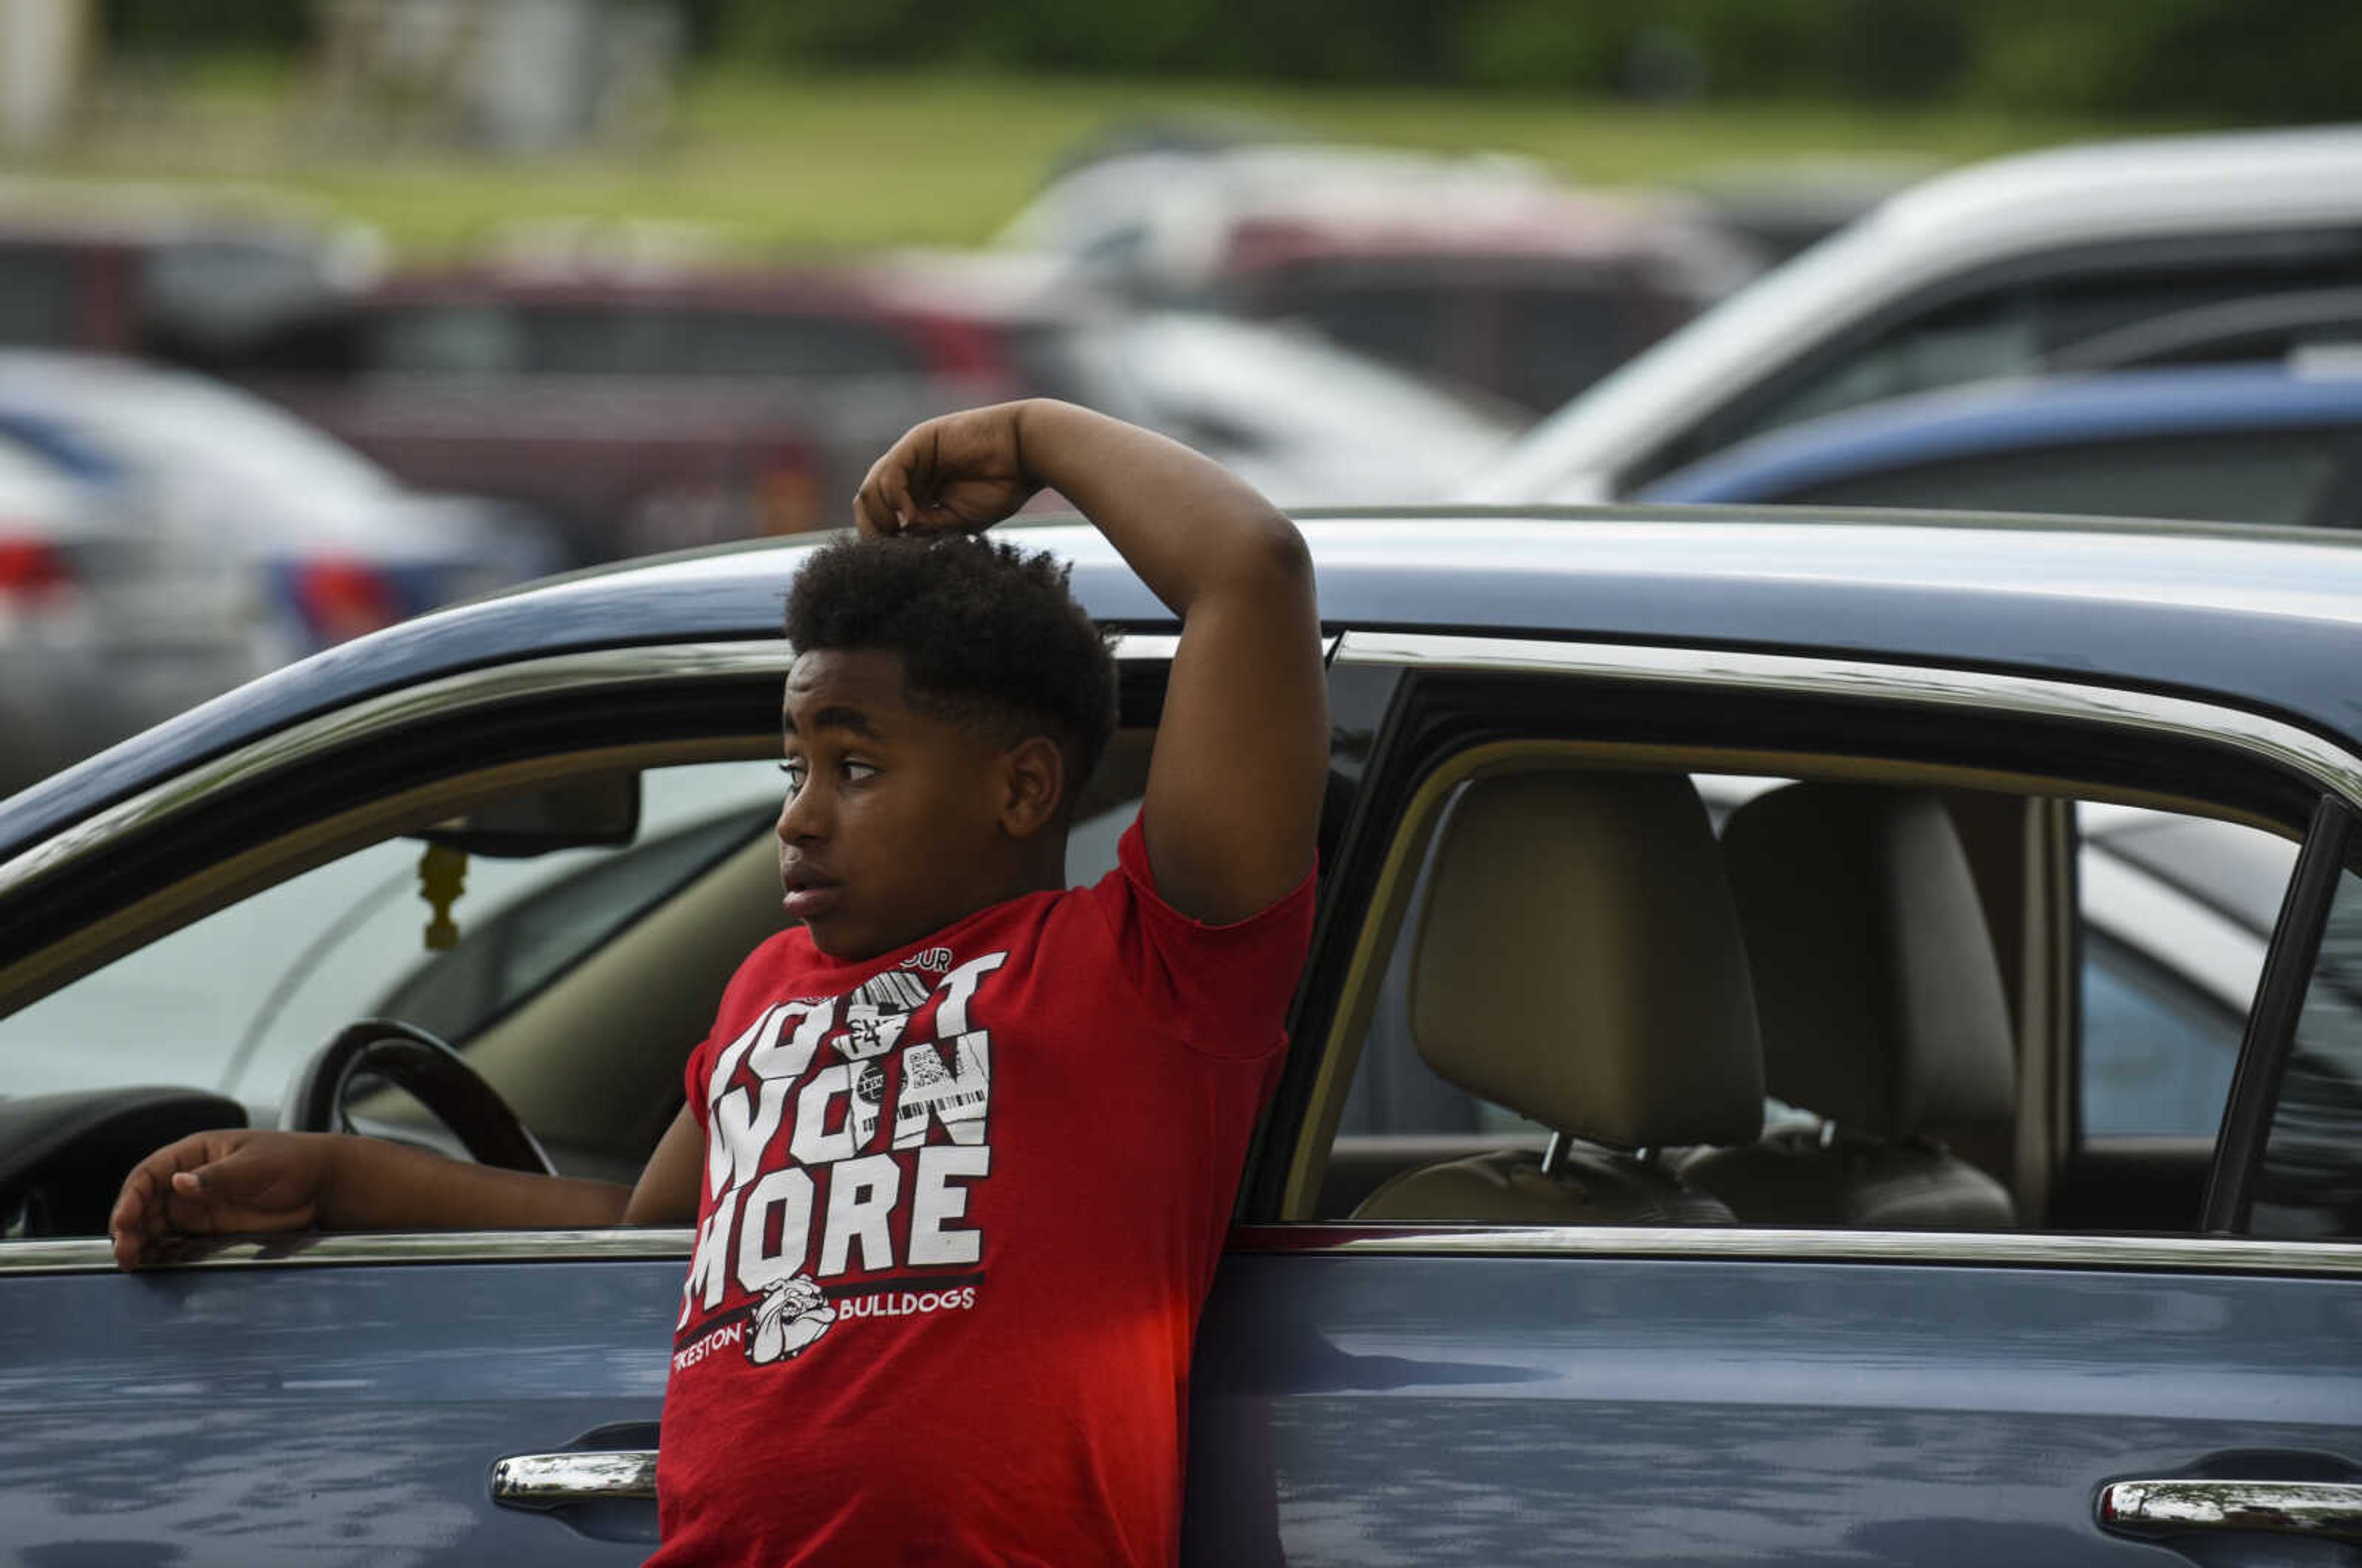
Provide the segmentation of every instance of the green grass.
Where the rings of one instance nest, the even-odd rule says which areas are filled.
[[[796,79],[715,70],[691,81],[666,143],[646,151],[509,160],[330,134],[296,73],[263,63],[230,61],[183,71],[168,82],[109,96],[90,132],[39,166],[0,164],[7,171],[170,181],[236,180],[314,197],[382,228],[401,251],[418,256],[462,250],[507,223],[540,217],[635,217],[712,226],[747,248],[973,244],[988,237],[1035,189],[1061,149],[1112,121],[1142,115],[1209,111],[1260,116],[1319,136],[1394,146],[1529,153],[1579,182],[1613,185],[1675,181],[1734,162],[1798,155],[1908,155],[1950,163],[2047,143],[2155,127],[1959,111],[1888,112],[1802,105],[1661,108],[1430,91],[1294,89],[1265,85],[948,75]]]

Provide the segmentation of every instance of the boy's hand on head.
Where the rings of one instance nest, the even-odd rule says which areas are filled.
[[[1021,425],[1025,403],[1009,403],[943,416],[913,427],[874,464],[855,499],[855,523],[865,535],[927,534],[980,531],[1015,513],[1043,485],[1025,465]]]
[[[117,1266],[130,1268],[154,1260],[160,1244],[176,1236],[299,1230],[314,1224],[333,1175],[332,1141],[323,1136],[237,1128],[198,1132],[148,1155],[127,1176],[109,1219],[109,1231]]]

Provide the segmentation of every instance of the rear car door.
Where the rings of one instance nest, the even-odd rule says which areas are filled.
[[[2361,1244],[2352,1204],[2356,1139],[2342,915],[2301,1010],[2327,872],[2298,873],[2268,960],[2206,1199],[2136,1192],[2114,1209],[2089,1189],[2063,1217],[2051,1199],[2076,1127],[2071,792],[2123,801],[2139,778],[2306,841],[2305,861],[2342,867],[2349,847],[2326,836],[2352,808],[2362,767],[2317,737],[2203,703],[2011,678],[1767,655],[1349,633],[1336,658],[1339,681],[1389,672],[1403,682],[1374,745],[1361,816],[1336,867],[1331,931],[1308,977],[1294,1057],[1199,1342],[1187,1557],[1196,1562],[2099,1562],[2345,1561],[2362,1502]],[[1997,1127],[1913,1135],[1908,1152],[1774,1124],[1746,1155],[1915,1160],[2007,1194],[2014,1221],[1751,1221],[1758,1187],[1719,1187],[1738,1222],[1557,1222],[1534,1214],[1564,1193],[1529,1167],[1460,1213],[1406,1222],[1365,1171],[1351,1192],[1333,1178],[1359,1154],[1335,1130],[1385,1040],[1397,955],[1426,940],[1421,886],[1451,862],[1428,858],[1474,781],[1520,771],[1604,776],[1759,773],[1922,792],[1953,811],[1991,923],[2017,1070]],[[1564,1158],[1508,1105],[1452,1133],[1396,1134],[1383,1150],[1405,1172]],[[1589,1148],[1571,1168],[1700,1172],[1732,1152]],[[1427,1057],[1420,991],[1445,982],[1409,976],[1406,1013]],[[1539,853],[1495,891],[1510,907],[1547,863]],[[1667,967],[1665,953],[1631,949],[1620,966]]]

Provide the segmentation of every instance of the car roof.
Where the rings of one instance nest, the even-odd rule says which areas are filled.
[[[2001,669],[2188,692],[2296,719],[2362,750],[2362,713],[2352,672],[2362,666],[2362,541],[2329,532],[1933,514],[1654,508],[1486,511],[1457,508],[1306,518],[1326,624],[1731,647]],[[569,651],[776,635],[784,588],[817,536],[723,547],[576,574],[425,616],[320,653],[192,711],[0,803],[0,856],[182,768],[275,729],[370,694],[481,667]],[[1127,627],[1169,627],[1172,620],[1094,529],[1072,523],[1025,525],[1010,532],[1071,563],[1075,593],[1101,622]]]
[[[1511,453],[1472,484],[1473,499],[1511,502],[1547,498],[1572,482],[1604,483],[1723,399],[1733,381],[1781,364],[1890,304],[1983,267],[2041,252],[2130,241],[2329,227],[2362,222],[2362,127],[2197,137],[2172,137],[2055,149],[1978,164],[1910,188],[1639,355],[1537,425]]]
[[[1811,486],[1894,469],[2025,450],[2146,438],[2362,425],[2362,375],[2302,375],[2276,364],[2158,370],[2056,381],[1983,383],[1890,401],[1775,430],[1653,482],[1636,494],[1636,501],[1691,503],[1782,500]]]

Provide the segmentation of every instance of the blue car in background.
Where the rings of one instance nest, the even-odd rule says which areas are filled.
[[[1624,511],[1344,515],[1306,521],[1328,636],[1332,734],[1317,924],[1283,1075],[1242,1177],[1231,1240],[1198,1334],[1183,1555],[1202,1565],[2335,1562],[2362,1547],[2362,539],[2228,526]],[[0,1557],[39,1564],[632,1563],[646,1554],[667,1364],[695,1236],[684,1228],[215,1238],[165,1268],[117,1274],[101,1231],[124,1171],[175,1134],[244,1122],[360,1130],[504,1165],[629,1179],[680,1103],[681,1068],[740,955],[776,928],[779,599],[808,545],[769,541],[587,573],[416,619],[278,671],[0,804]],[[2170,891],[2226,828],[2281,847],[2234,921],[2261,949],[2212,996],[2231,1031],[2148,1030],[2141,1063],[2095,1047],[2081,1000],[2079,806],[2116,813],[2117,860]],[[1069,560],[1077,596],[1119,635],[1120,728],[1078,806],[1069,874],[1098,876],[1141,794],[1177,628],[1093,530],[1045,524],[1015,534]],[[811,1240],[752,1226],[714,1244],[783,1251]],[[826,1344],[858,1358],[857,1316]]]
[[[99,492],[159,548],[233,580],[214,613],[231,631],[265,641],[283,661],[445,603],[553,570],[562,561],[554,538],[537,520],[509,504],[412,491],[359,453],[256,397],[201,375],[100,356],[21,348],[0,352],[0,433]]]
[[[1652,482],[1638,497],[1654,502],[1764,503],[1989,510],[2346,528],[2362,525],[2362,351],[2340,347],[2279,362],[2154,369],[2049,381],[1995,382],[1893,401],[1774,431]]]

